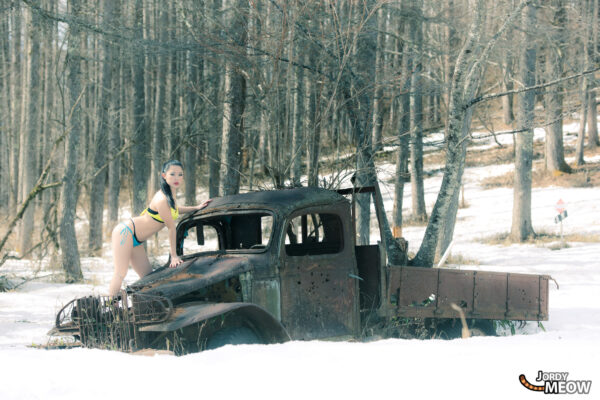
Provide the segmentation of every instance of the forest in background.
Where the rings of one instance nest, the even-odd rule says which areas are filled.
[[[402,226],[403,185],[411,184],[411,220],[427,221],[426,237],[412,263],[428,267],[452,240],[466,151],[473,128],[515,135],[515,198],[511,236],[518,242],[531,236],[531,178],[534,127],[546,128],[545,163],[548,173],[569,173],[573,167],[564,162],[563,120],[577,118],[582,122],[577,145],[576,164],[583,164],[584,149],[598,146],[596,99],[599,73],[599,0],[502,1],[466,0],[327,1],[235,0],[131,0],[19,0],[0,1],[0,200],[6,211],[0,239],[0,265],[9,258],[58,253],[68,281],[81,280],[80,253],[91,254],[101,248],[105,235],[119,219],[120,200],[128,199],[134,213],[139,213],[157,188],[160,167],[166,159],[178,158],[185,165],[185,204],[195,204],[198,186],[206,187],[210,197],[250,190],[307,185],[334,188],[352,174],[358,186],[376,183],[375,157],[386,146],[396,153],[395,205],[384,239],[393,260],[396,241],[392,229]],[[423,190],[423,138],[434,132],[444,132],[444,176],[435,205],[427,216]],[[359,197],[357,233],[359,243],[369,243],[370,196]],[[74,226],[76,209],[83,210],[89,221],[89,232],[78,242]]]

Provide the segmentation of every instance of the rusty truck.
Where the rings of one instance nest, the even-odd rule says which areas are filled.
[[[336,339],[359,339],[392,331],[376,328],[402,325],[408,321],[418,321],[431,327],[454,326],[459,316],[456,305],[470,326],[493,334],[492,321],[544,321],[548,319],[549,276],[540,275],[444,268],[427,268],[389,264],[383,244],[356,245],[354,201],[358,193],[377,193],[377,186],[334,191],[320,188],[299,188],[252,192],[216,198],[204,209],[185,216],[176,227],[176,251],[184,262],[176,268],[169,268],[169,262],[129,286],[116,298],[90,296],[74,299],[58,312],[52,334],[71,335],[86,346],[133,351],[144,348],[165,349],[181,354],[215,348],[230,343],[278,343],[291,340]],[[376,213],[383,213],[382,201],[375,201]]]

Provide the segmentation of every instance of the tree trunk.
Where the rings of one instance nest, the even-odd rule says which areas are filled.
[[[353,129],[357,145],[357,162],[356,173],[358,186],[367,186],[375,183],[376,179],[372,147],[372,98],[365,92],[367,88],[365,82],[369,82],[375,74],[375,65],[373,61],[376,56],[376,37],[374,33],[377,27],[376,14],[370,16],[368,20],[364,21],[371,13],[375,5],[375,1],[366,1],[362,3],[357,3],[357,7],[352,12],[356,14],[357,26],[363,25],[363,31],[358,33],[356,54],[357,58],[357,71],[361,80],[353,83],[356,91],[365,93],[357,95],[358,99],[352,99],[354,106],[352,110],[347,110],[352,121]],[[357,245],[370,245],[370,194],[358,194],[357,199]],[[352,85],[348,84],[348,91]]]
[[[42,155],[43,161],[39,163],[40,167],[44,165],[53,141],[53,131],[52,120],[54,117],[54,90],[55,86],[54,71],[54,63],[57,57],[57,52],[54,40],[58,34],[58,24],[53,21],[47,21],[42,30],[44,35],[42,52],[44,56],[43,75],[44,86],[43,93],[43,98],[42,125],[41,134],[43,138],[43,144]],[[50,189],[42,192],[41,197],[41,208],[45,216],[56,202],[57,193],[57,189]],[[55,12],[56,8],[56,3],[50,0],[46,0],[44,6],[51,12]],[[58,179],[54,172],[50,174],[51,178]]]
[[[220,157],[223,127],[222,126],[223,122],[221,104],[222,102],[219,97],[221,82],[220,64],[217,64],[218,59],[215,59],[206,64],[206,73],[208,83],[209,81],[207,97],[209,101],[208,108],[209,131],[211,132],[210,139],[208,143],[209,185],[209,197],[212,198],[219,196],[219,192],[221,163]],[[217,12],[222,8],[222,0],[213,0],[207,2],[206,7],[211,23],[209,23],[207,29],[210,35],[218,36],[221,24],[217,22],[218,15]]]
[[[423,240],[415,258],[410,261],[411,265],[426,267],[432,267],[441,230],[448,230],[445,224],[454,223],[456,215],[451,215],[456,208],[451,203],[459,198],[455,192],[460,190],[466,155],[466,135],[469,131],[471,113],[465,113],[465,109],[469,107],[470,102],[474,97],[480,85],[482,77],[482,65],[487,61],[490,52],[503,32],[510,26],[528,2],[524,1],[511,12],[500,29],[488,43],[482,43],[482,35],[486,8],[484,0],[478,0],[469,3],[471,9],[476,10],[476,14],[465,42],[456,61],[452,82],[449,102],[446,138],[446,163],[443,177],[439,192],[427,226]],[[474,51],[478,48],[484,48],[479,54]]]
[[[563,133],[563,85],[558,84],[546,91],[546,102],[547,120],[551,123],[546,132],[546,169],[552,173],[559,171],[563,172],[570,173],[571,169],[565,161],[564,156]],[[549,81],[562,77],[564,66],[564,57],[565,45],[567,41],[566,18],[566,12],[564,0],[554,0],[552,4],[554,12],[551,30],[551,35],[554,45],[547,49],[546,63]]]
[[[96,172],[106,164],[107,160],[107,148],[110,129],[109,115],[110,103],[113,97],[111,92],[112,76],[112,50],[108,41],[104,41],[102,51],[104,58],[102,65],[101,82],[99,93],[99,117],[97,133],[93,147],[93,160],[94,172]],[[90,251],[96,251],[102,249],[103,237],[103,221],[104,201],[107,176],[106,168],[104,169],[93,178],[90,192],[89,233],[89,240],[88,247]],[[115,17],[113,0],[104,0],[103,21],[103,26],[110,26],[114,21]]]
[[[375,83],[373,102],[372,140],[373,144],[373,151],[378,152],[382,147],[383,118],[384,98],[383,84],[384,66],[384,56],[386,49],[386,29],[387,11],[381,6],[377,12],[378,26],[375,61]]]
[[[421,79],[423,51],[422,49],[423,43],[423,4],[421,0],[417,0],[414,4],[414,16],[411,22],[412,26],[411,31],[411,38],[413,45],[411,49],[413,56],[413,72],[411,76],[411,94],[410,98],[411,134],[410,158],[412,211],[413,219],[424,222],[427,218],[424,195],[423,168],[423,98],[421,89],[422,83]]]
[[[585,164],[584,155],[584,144],[586,127],[587,117],[588,105],[587,105],[589,97],[587,94],[587,88],[588,86],[586,78],[582,78],[581,87],[581,109],[580,122],[577,139],[576,146],[576,165],[581,166]]]
[[[197,119],[200,112],[199,108],[200,106],[198,97],[194,91],[190,91],[187,95],[186,100],[186,113],[185,117],[186,123],[186,132],[184,158],[185,194],[186,204],[196,204],[196,173],[197,169],[199,148],[201,145]],[[186,55],[186,80],[189,86],[196,86],[200,92],[204,92],[205,88],[201,79],[198,79],[199,73],[203,68],[203,61],[200,56],[188,51]]]
[[[316,118],[317,112],[317,98],[319,95],[316,80],[314,76],[307,76],[304,80],[304,100],[305,98],[304,113],[305,116],[303,124],[304,129],[307,134],[307,150],[306,154],[307,162],[307,177],[308,181],[307,185],[314,187],[318,186],[318,172],[320,132],[320,124],[318,127]],[[309,43],[305,55],[305,64],[312,68],[317,68],[317,49]],[[316,30],[318,26],[316,19],[313,17],[309,22],[311,32],[316,35]]]
[[[25,199],[35,184],[37,177],[36,159],[39,149],[40,90],[41,86],[40,73],[40,39],[39,35],[40,19],[38,14],[27,8],[25,12],[25,28],[27,33],[26,48],[26,63],[23,89],[24,99],[23,104],[24,116],[21,128],[23,157],[22,162],[23,169],[22,190],[21,198]],[[28,253],[32,244],[32,239],[34,226],[35,202],[27,208],[23,217],[20,232],[20,249],[22,255]]]
[[[393,225],[396,230],[396,236],[400,236],[400,230],[403,224],[403,217],[402,212],[403,206],[404,184],[410,180],[408,169],[410,150],[409,146],[410,138],[410,93],[412,65],[412,61],[411,54],[408,50],[408,44],[398,40],[397,50],[397,54],[402,54],[400,63],[401,65],[401,78],[403,83],[400,87],[400,93],[398,97],[398,135],[399,145],[396,162],[396,171],[395,192],[393,210]],[[409,23],[405,22],[400,22],[402,25],[399,31],[408,35],[411,28]]]
[[[588,148],[595,150],[600,144],[598,137],[598,127],[597,110],[596,91],[591,89],[588,93],[588,110],[587,114],[588,120],[587,124],[588,126]]]
[[[0,203],[9,205],[10,191],[10,165],[9,161],[11,148],[10,137],[10,133],[12,124],[10,112],[10,94],[9,83],[10,79],[9,32],[9,23],[10,14],[5,12],[6,20],[0,20],[0,35],[2,35],[0,41],[0,74],[7,78],[0,80],[0,107],[4,111],[0,113],[0,119],[4,122],[5,126],[0,135]]]
[[[598,46],[599,42],[598,34],[599,28],[599,14],[599,0],[589,0],[588,18],[589,24],[588,52],[586,53],[588,58],[587,63],[590,67],[597,65],[600,59]],[[600,144],[598,132],[597,107],[596,94],[598,85],[596,83],[588,87],[588,110],[587,114],[588,118],[588,149],[595,150]]]
[[[20,183],[19,178],[19,168],[20,162],[19,158],[20,152],[20,131],[22,103],[16,100],[22,98],[22,87],[20,83],[22,79],[22,11],[20,3],[16,3],[11,16],[11,28],[10,53],[11,57],[10,76],[10,96],[11,102],[10,115],[12,116],[11,133],[11,141],[12,155],[10,161],[11,184],[9,208],[16,209],[19,201],[19,187]]]
[[[306,111],[304,105],[304,89],[305,85],[304,78],[304,68],[294,68],[294,83],[295,85],[293,93],[292,141],[291,168],[291,176],[293,187],[301,187],[302,163],[303,155],[304,129],[305,131],[304,118]],[[296,50],[294,57],[301,56],[301,51]]]
[[[243,132],[243,114],[245,105],[246,87],[246,81],[243,75],[236,67],[232,61],[227,61],[225,73],[225,94],[223,118],[223,138],[221,159],[224,163],[221,183],[222,195],[235,194],[239,192],[240,178],[241,152]],[[228,13],[223,20],[229,23],[230,29],[229,33],[235,44],[239,46],[238,51],[244,53],[247,41],[247,20],[244,14],[244,0],[226,0],[227,4],[224,8]]]
[[[112,69],[111,76],[112,80],[111,85],[112,100],[110,103],[110,114],[112,123],[108,143],[109,154],[114,156],[121,149],[121,136],[120,132],[121,128],[125,128],[124,119],[119,117],[122,113],[121,109],[122,87],[122,77],[124,64],[121,58],[121,53],[118,47],[114,46],[111,49]],[[108,167],[108,218],[109,224],[107,231],[110,232],[117,223],[119,216],[120,171],[121,167],[122,157],[118,157],[111,160]],[[122,23],[124,19],[122,14],[118,11],[122,8],[119,0],[113,0],[114,21],[118,23]]]
[[[531,216],[531,196],[533,149],[533,129],[535,98],[535,91],[531,90],[519,94],[518,133],[516,139],[515,170],[512,224],[511,231],[511,239],[522,243],[534,234]],[[536,81],[536,54],[535,35],[532,30],[536,28],[536,7],[530,6],[523,10],[522,25],[525,31],[520,58],[520,82],[526,87],[534,86]]]
[[[68,85],[70,118],[68,122],[69,130],[66,143],[65,168],[61,193],[61,208],[59,237],[61,249],[61,260],[66,276],[66,283],[80,282],[83,278],[80,265],[80,261],[74,222],[77,204],[78,156],[78,147],[81,134],[81,100],[82,96],[81,77],[81,35],[79,26],[75,24],[70,24],[68,33],[67,64],[68,69],[67,84]],[[77,17],[81,14],[81,7],[80,0],[69,0],[70,14]]]
[[[155,56],[158,70],[157,75],[155,102],[152,132],[152,150],[151,165],[150,188],[152,194],[160,189],[160,174],[162,165],[165,161],[164,151],[165,121],[168,117],[169,113],[166,106],[166,89],[167,73],[169,57],[167,52],[164,51]],[[158,26],[159,40],[166,43],[168,39],[167,33],[168,27],[168,12],[166,3],[159,4],[160,12],[160,16]]]
[[[510,126],[514,121],[513,104],[513,100],[514,96],[511,94],[502,97],[502,103],[503,119],[505,124]],[[512,74],[513,66],[512,56],[507,53],[506,62],[504,66],[503,82],[503,89],[508,92],[514,89]]]
[[[133,84],[133,112],[134,126],[132,154],[133,180],[133,214],[139,214],[146,206],[148,199],[148,178],[150,167],[148,160],[149,148],[149,141],[146,132],[146,107],[145,103],[144,68],[144,50],[138,45],[136,45],[133,52],[132,62]],[[142,0],[136,0],[134,7],[134,36],[140,39],[143,37],[143,19]]]

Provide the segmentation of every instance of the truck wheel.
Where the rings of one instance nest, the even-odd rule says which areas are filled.
[[[206,343],[206,349],[214,349],[230,344],[234,345],[245,344],[265,344],[254,331],[245,326],[237,326],[235,327],[227,327],[216,332],[210,337],[208,339]]]

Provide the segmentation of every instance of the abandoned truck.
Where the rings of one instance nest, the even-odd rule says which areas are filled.
[[[180,354],[218,347],[230,343],[274,343],[293,340],[362,338],[372,330],[368,327],[388,325],[411,319],[447,324],[459,318],[457,304],[470,324],[494,320],[548,320],[548,276],[435,268],[421,268],[387,264],[385,250],[382,244],[359,246],[355,244],[354,201],[357,192],[376,193],[377,187],[333,191],[317,188],[301,188],[254,192],[216,198],[205,208],[183,218],[177,226],[177,251],[184,261],[178,268],[168,268],[169,263],[127,287],[116,300],[96,295],[73,300],[59,311],[52,334],[72,335],[86,346],[118,349],[128,351],[144,348],[167,349]],[[384,208],[374,195],[378,221]]]

